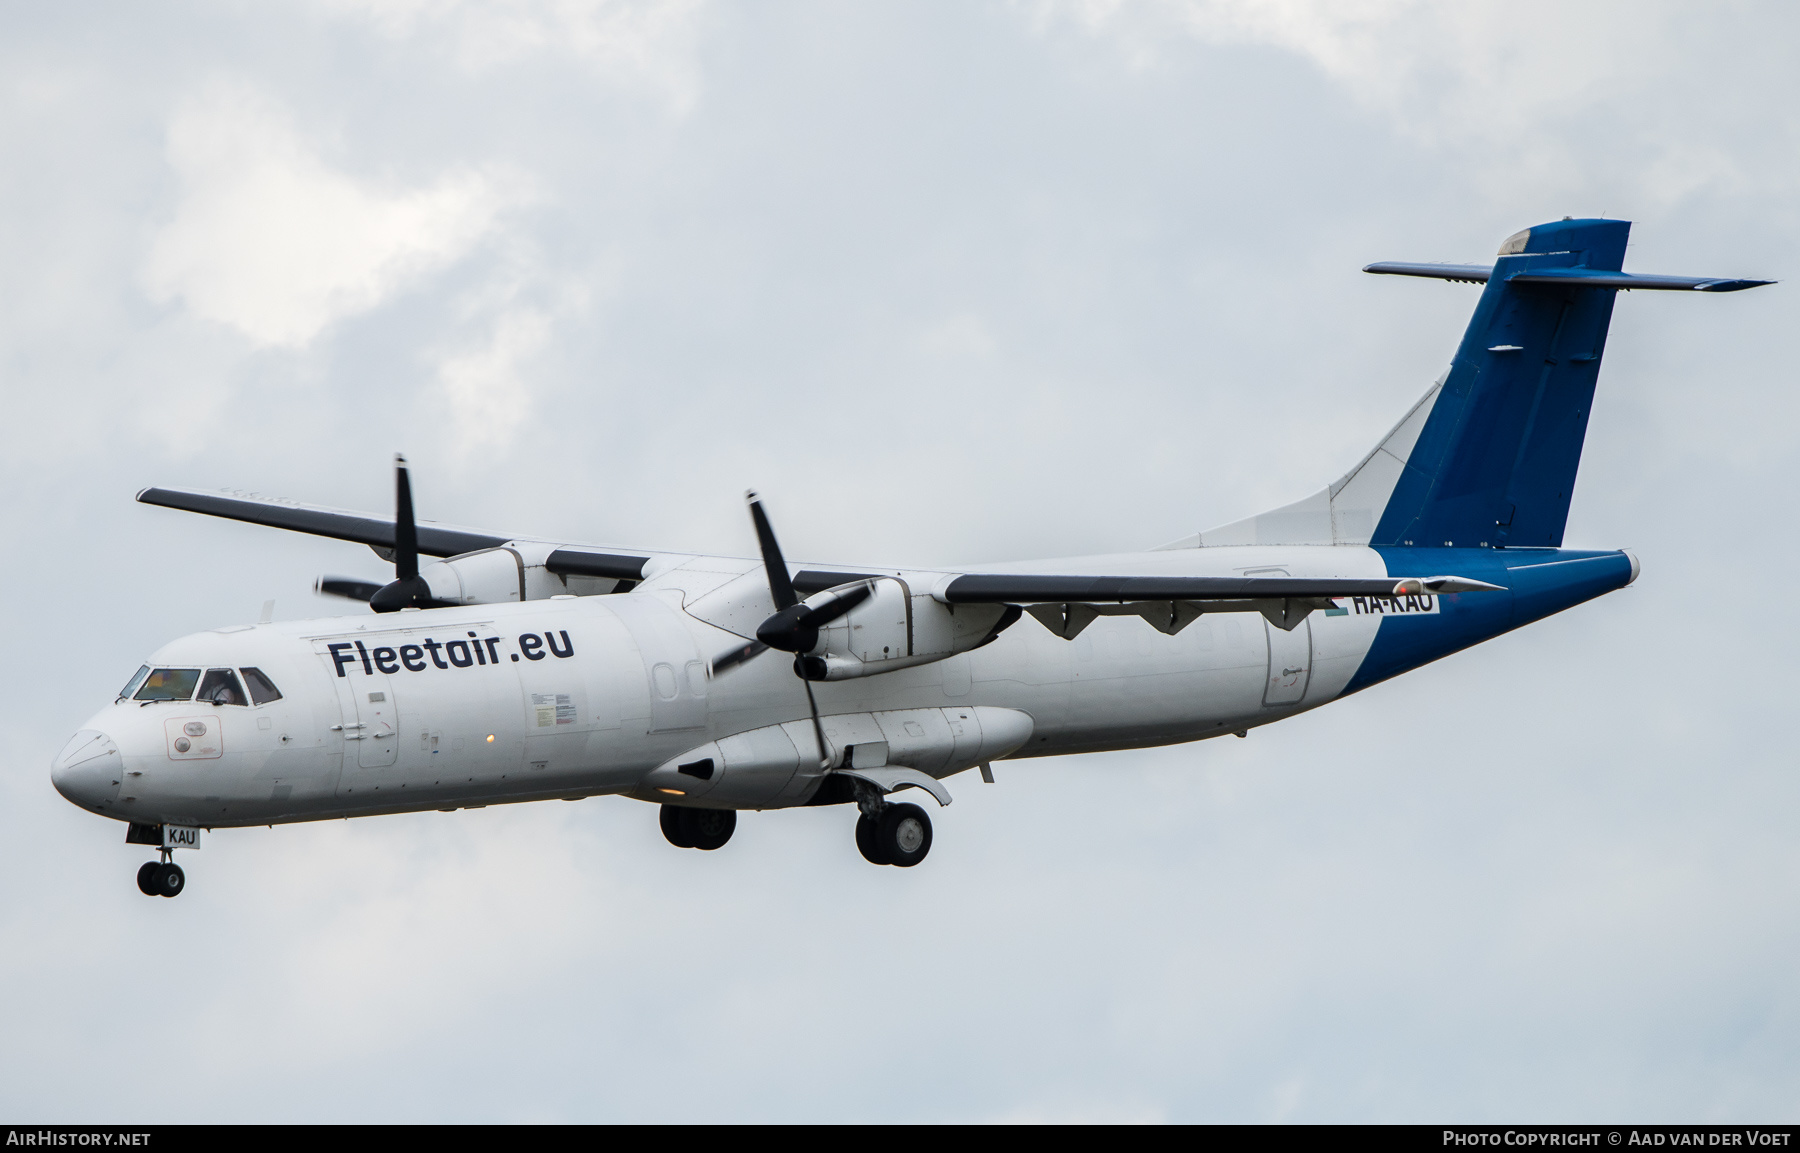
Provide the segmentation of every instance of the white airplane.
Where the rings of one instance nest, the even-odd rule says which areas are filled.
[[[756,494],[749,494],[760,559],[597,547],[415,522],[405,461],[399,460],[394,519],[255,497],[147,488],[138,501],[362,543],[397,567],[391,584],[324,578],[318,590],[369,602],[370,615],[236,625],[181,638],[158,650],[53,760],[53,786],[75,805],[128,824],[127,841],[161,849],[137,874],[142,892],[174,897],[186,883],[172,850],[199,847],[202,830],[614,794],[659,804],[664,835],[676,846],[716,851],[732,837],[738,810],[854,804],[856,845],[870,862],[910,867],[928,855],[933,828],[924,808],[892,797],[912,787],[948,806],[944,778],[997,760],[1153,746],[1237,734],[1302,712],[1630,583],[1640,569],[1630,552],[1562,549],[1564,526],[1616,290],[1732,291],[1771,282],[1623,274],[1628,222],[1566,219],[1516,233],[1492,265],[1375,264],[1365,270],[1487,284],[1449,370],[1358,465],[1331,486],[1290,505],[1142,552],[946,569],[824,564],[789,567]]]

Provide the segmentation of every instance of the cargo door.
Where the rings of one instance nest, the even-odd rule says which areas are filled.
[[[1292,630],[1283,630],[1264,620],[1268,649],[1267,681],[1263,702],[1265,706],[1287,705],[1300,702],[1305,695],[1310,677],[1312,649],[1309,617],[1304,619]]]

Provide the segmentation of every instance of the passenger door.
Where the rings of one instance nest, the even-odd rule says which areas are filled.
[[[329,647],[332,643],[343,644],[339,639],[317,641],[316,649],[336,689],[340,706],[340,730],[345,743],[344,773],[340,780],[340,791],[357,787],[360,779],[351,770],[352,764],[363,769],[377,769],[393,766],[397,761],[398,716],[391,678],[369,664],[367,672],[360,657],[343,667],[344,676],[338,676],[338,665]]]

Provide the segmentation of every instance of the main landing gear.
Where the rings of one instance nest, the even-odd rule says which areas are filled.
[[[736,812],[732,810],[698,809],[664,804],[660,808],[660,826],[667,840],[676,847],[697,849],[709,851],[721,848],[730,840],[736,826]]]
[[[137,884],[142,893],[152,896],[175,897],[181,893],[185,885],[185,875],[182,869],[170,860],[168,851],[164,849],[162,862],[147,862],[138,869]]]
[[[932,825],[924,809],[912,803],[884,803],[878,806],[864,805],[856,825],[855,836],[857,847],[865,858],[873,864],[911,867],[924,860],[932,845]]]

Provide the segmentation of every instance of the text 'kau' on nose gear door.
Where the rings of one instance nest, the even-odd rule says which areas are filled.
[[[1309,619],[1303,619],[1291,630],[1283,630],[1265,620],[1269,658],[1266,687],[1263,702],[1265,706],[1271,706],[1298,703],[1304,698],[1309,681],[1312,650]]]
[[[364,768],[380,768],[395,765],[397,758],[397,709],[390,678],[371,663],[364,662],[352,646],[321,641],[317,647],[336,688],[341,710],[340,730],[344,739],[346,753],[355,748],[355,763]],[[353,788],[355,783],[346,776],[344,782]],[[349,767],[351,758],[347,754],[344,766]]]

